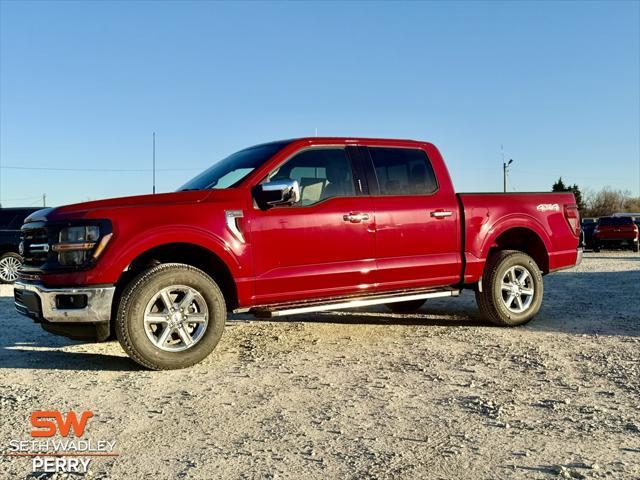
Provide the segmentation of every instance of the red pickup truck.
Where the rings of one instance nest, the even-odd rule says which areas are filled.
[[[75,338],[103,340],[116,336],[127,353],[138,363],[152,369],[182,368],[200,362],[214,349],[223,332],[228,311],[249,312],[262,318],[380,304],[386,305],[394,312],[416,311],[428,298],[457,296],[463,288],[474,288],[481,315],[497,325],[514,326],[528,322],[539,310],[543,294],[543,275],[579,263],[580,220],[574,197],[569,193],[456,194],[443,159],[434,145],[420,141],[344,138],[305,138],[257,145],[232,154],[172,193],[102,200],[42,210],[25,219],[21,249],[25,262],[15,289],[16,310],[38,321],[47,331]]]

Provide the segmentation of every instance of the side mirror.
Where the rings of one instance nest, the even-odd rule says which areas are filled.
[[[253,192],[253,196],[259,208],[265,210],[278,205],[291,205],[300,201],[300,188],[298,180],[278,180],[261,184],[254,187]]]

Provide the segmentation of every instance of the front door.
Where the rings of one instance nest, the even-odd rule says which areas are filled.
[[[301,188],[301,199],[297,204],[289,206],[277,206],[265,211],[254,208],[250,214],[251,241],[254,259],[255,285],[254,304],[265,304],[296,300],[317,299],[369,291],[374,288],[375,264],[375,221],[369,197],[363,196],[362,183],[355,173],[349,154],[343,146],[310,148],[297,153],[268,175],[264,182],[289,179],[298,181]]]

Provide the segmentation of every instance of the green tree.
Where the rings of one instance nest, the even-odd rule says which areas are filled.
[[[552,192],[569,192],[573,193],[576,200],[576,203],[581,214],[585,211],[586,207],[581,190],[577,184],[571,185],[565,185],[565,184],[561,176],[552,186]]]
[[[552,189],[553,192],[564,192],[568,191],[562,179],[562,177],[561,177],[553,184]]]

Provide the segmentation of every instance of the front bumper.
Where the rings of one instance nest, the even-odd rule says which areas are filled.
[[[39,321],[45,321],[53,323],[94,323],[109,322],[111,315],[113,299],[115,294],[115,286],[72,288],[48,288],[38,284],[17,281],[14,286],[14,298],[16,310],[20,313]],[[69,305],[71,296],[77,306]]]

